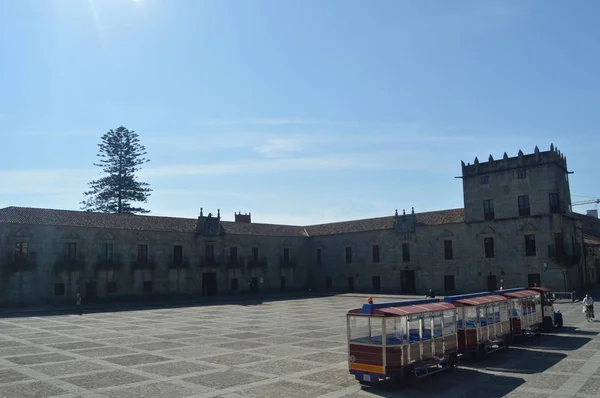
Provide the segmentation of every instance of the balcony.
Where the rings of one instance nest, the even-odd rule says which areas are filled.
[[[131,262],[131,269],[134,270],[151,270],[155,269],[156,264],[154,260],[150,258],[142,259],[144,258],[137,258]]]
[[[567,212],[567,207],[565,201],[560,201],[562,202],[554,203],[550,203],[549,209],[551,214],[562,214]]]
[[[185,256],[182,257],[178,259],[172,258],[168,265],[170,269],[186,269],[190,267],[190,262],[189,257]]]
[[[78,254],[74,257],[70,257],[65,255],[59,255],[56,259],[54,266],[55,273],[59,274],[64,271],[68,272],[81,271],[85,270],[85,256],[82,254]]]
[[[531,214],[531,208],[529,207],[520,207],[518,210],[519,216],[530,216]]]
[[[581,245],[576,244],[571,247],[553,244],[548,245],[548,257],[555,262],[560,266],[564,268],[569,268],[573,266],[578,264],[581,258]]]
[[[252,258],[252,257],[248,259],[248,267],[251,268],[266,268],[267,266],[267,261],[266,257],[262,256],[263,257]]]
[[[24,257],[16,256],[12,253],[8,253],[4,256],[3,267],[1,267],[11,274],[19,272],[32,272],[36,268],[37,264],[37,257],[35,252],[30,252],[28,256]]]
[[[122,265],[121,258],[118,256],[114,256],[111,258],[106,258],[106,255],[101,254],[97,256],[97,259],[94,265],[95,271],[102,271],[117,270],[121,269]]]
[[[284,259],[286,258],[280,258],[279,264],[279,268],[295,268],[297,264],[297,263],[296,259],[290,258]]]
[[[199,263],[199,267],[202,268],[211,268],[220,267],[223,263],[221,259],[217,257],[201,257]]]
[[[225,262],[227,269],[243,268],[244,264],[243,259],[238,257],[227,257]]]

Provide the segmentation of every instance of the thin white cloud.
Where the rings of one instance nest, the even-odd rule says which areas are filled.
[[[487,144],[514,143],[514,139],[506,135],[473,135],[429,134],[418,130],[412,131],[396,131],[380,133],[376,129],[366,132],[346,131],[342,132],[320,131],[310,131],[294,133],[250,132],[205,133],[190,135],[141,138],[145,144],[175,151],[186,152],[207,152],[231,149],[249,149],[267,156],[280,152],[297,153],[304,149],[317,149],[321,151],[335,150],[337,152],[344,151],[344,148],[380,145],[386,148],[392,145],[423,144],[445,146],[455,144],[463,145],[469,143]]]
[[[94,136],[101,137],[104,132],[95,131],[89,130],[83,130],[61,131],[52,131],[36,130],[31,131],[27,131],[20,133],[22,136],[41,137],[63,137],[86,136]]]
[[[298,139],[290,139],[282,138],[280,139],[272,139],[268,140],[265,144],[257,146],[254,149],[259,153],[268,158],[273,158],[284,157],[290,154],[298,153],[303,150],[303,146],[300,143]]]
[[[306,119],[295,117],[263,118],[256,117],[254,118],[247,118],[235,120],[207,120],[198,122],[197,125],[202,126],[229,126],[233,125],[260,126],[272,126],[295,125],[312,125],[335,126],[351,126],[357,124],[353,122],[331,121]]]

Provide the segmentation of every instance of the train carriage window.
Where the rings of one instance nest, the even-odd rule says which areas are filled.
[[[456,315],[455,311],[451,310],[447,311],[444,311],[443,316],[443,335],[446,336],[451,336],[456,334]]]
[[[422,331],[422,340],[428,340],[432,339],[432,314],[427,313],[422,315],[423,324]]]
[[[540,308],[541,304],[541,296],[542,295],[539,294],[535,295],[535,301],[536,307]]]
[[[464,318],[463,318],[466,325],[466,328],[469,329],[476,328],[478,323],[477,311],[477,307],[471,306],[466,306],[468,307],[464,307]]]
[[[489,325],[493,325],[495,322],[494,309],[494,305],[492,304],[487,306],[487,320]]]
[[[442,313],[435,313],[433,317],[433,337],[436,338],[442,337],[443,333],[443,317]]]
[[[348,320],[350,332],[350,342],[369,344],[380,345],[382,344],[382,336],[383,318],[379,317],[357,316],[350,316]]]
[[[495,323],[500,323],[502,319],[501,318],[501,305],[497,303],[495,304],[494,305],[494,313]]]
[[[479,323],[481,327],[487,326],[488,322],[487,321],[487,306],[485,305],[481,305],[476,307],[477,309],[477,314],[479,319]]]
[[[409,341],[411,343],[416,343],[421,341],[421,333],[422,319],[419,317],[414,316],[416,317],[411,317],[408,319]]]
[[[456,326],[458,329],[462,329],[465,328],[464,313],[464,307],[458,307],[456,310]],[[447,312],[446,310],[445,315]]]
[[[511,301],[512,311],[512,315],[513,317],[517,317],[522,315],[522,309],[518,299],[512,299]]]
[[[386,329],[386,345],[397,345],[406,344],[407,340],[407,317],[391,317],[386,319],[385,325]]]
[[[511,304],[505,301],[503,302],[501,302],[499,306],[500,308],[500,319],[502,322],[507,321],[508,321],[509,317],[510,305]]]
[[[526,298],[521,300],[522,315],[527,315],[531,312],[530,311],[527,299]]]

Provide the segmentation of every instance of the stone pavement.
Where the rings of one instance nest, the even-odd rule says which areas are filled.
[[[366,302],[366,295],[342,295],[331,297],[249,303],[238,302],[168,309],[137,309],[128,311],[84,313],[80,315],[59,313],[42,316],[26,315],[0,318],[0,397],[194,397],[327,398],[350,397],[543,397],[572,397],[587,398],[600,396],[600,323],[589,323],[584,320],[579,304],[559,304],[565,316],[565,328],[559,332],[533,339],[525,345],[511,347],[507,352],[498,352],[480,364],[463,362],[454,373],[435,375],[410,388],[401,388],[388,383],[377,389],[362,389],[347,371],[345,312]]]

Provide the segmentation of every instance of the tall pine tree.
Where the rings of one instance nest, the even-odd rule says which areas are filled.
[[[114,130],[110,130],[102,136],[98,156],[101,160],[93,165],[101,167],[107,175],[89,183],[90,190],[83,194],[89,198],[81,202],[83,210],[111,213],[148,213],[151,211],[138,207],[132,207],[131,202],[146,202],[152,191],[147,183],[137,181],[136,172],[140,170],[139,166],[149,161],[142,156],[146,155],[146,148],[140,144],[137,134],[122,126]]]

